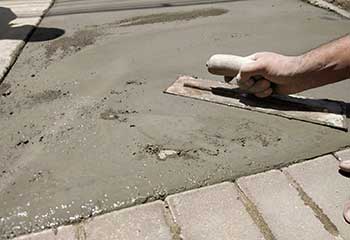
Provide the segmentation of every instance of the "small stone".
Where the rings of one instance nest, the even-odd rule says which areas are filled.
[[[178,151],[172,150],[161,150],[158,154],[158,156],[160,160],[164,160],[168,157],[170,157],[178,154]]]

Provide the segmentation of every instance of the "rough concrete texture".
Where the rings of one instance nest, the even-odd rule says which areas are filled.
[[[238,185],[246,195],[255,205],[258,210],[269,227],[275,239],[282,239],[286,240],[299,239],[311,240],[324,239],[337,239],[338,235],[328,231],[322,223],[315,216],[313,211],[302,199],[299,192],[294,188],[283,173],[277,170],[273,170],[268,172],[238,179]]]
[[[338,130],[307,123],[166,95],[161,92],[174,81],[178,74],[194,74],[204,78],[221,79],[206,73],[205,61],[214,53],[230,53],[244,56],[255,51],[272,50],[288,54],[297,54],[348,32],[350,22],[334,14],[295,0],[278,0],[256,1],[251,0],[209,5],[195,5],[184,7],[146,9],[47,17],[40,26],[63,29],[67,32],[58,39],[45,42],[30,42],[1,86],[7,93],[0,97],[0,179],[0,229],[2,237],[81,220],[97,214],[164,197],[169,194],[246,175],[331,152],[350,144],[349,134]],[[134,17],[173,12],[191,12],[195,9],[227,9],[227,13],[217,16],[206,16],[180,21],[159,23],[120,27],[120,21]],[[305,94],[350,101],[348,81]],[[160,160],[157,154],[163,150],[175,150],[179,153]]]
[[[180,227],[180,236],[184,239],[210,239],[214,240],[234,239],[264,239],[258,228],[250,217],[244,206],[240,200],[237,191],[232,183],[227,182],[211,186],[173,195],[166,199],[175,222]]]
[[[78,231],[75,226],[66,226],[62,227],[57,228],[59,229],[53,230],[47,230],[40,232],[22,236],[16,238],[13,240],[81,240],[81,238],[79,238]]]
[[[111,213],[91,219],[87,224],[84,224],[85,232],[85,240],[106,240],[123,239],[144,240],[148,239],[171,240],[172,238],[170,228],[166,223],[164,215],[164,203],[159,201],[140,206]]]
[[[335,155],[337,158],[337,159],[341,161],[346,160],[350,160],[350,148],[346,149],[336,152]]]
[[[350,239],[350,231],[349,224],[346,223],[342,217],[343,204],[350,199],[349,183],[349,179],[338,173],[338,161],[331,155],[326,155],[326,156],[318,158],[314,160],[294,165],[282,170],[289,174],[302,188],[307,194],[319,207],[324,214],[330,218],[328,219],[337,226],[333,231],[338,232],[343,239]],[[328,225],[330,225],[329,220]]]

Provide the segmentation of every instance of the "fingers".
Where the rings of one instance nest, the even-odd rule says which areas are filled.
[[[240,89],[245,90],[247,90],[253,86],[255,82],[255,80],[251,78],[243,79],[241,78],[241,74],[239,73],[236,77],[237,83]]]
[[[253,85],[249,88],[246,91],[253,94],[258,97],[261,98],[267,97],[272,94],[273,90],[272,90],[270,81],[269,81],[265,79],[261,79],[253,83]]]
[[[269,88],[263,91],[258,93],[253,94],[257,97],[262,98],[264,98],[270,96],[273,92],[272,88]]]
[[[260,75],[262,77],[265,69],[265,67],[262,62],[256,61],[253,62],[245,64],[241,67],[240,71],[236,78],[238,84],[241,89],[246,90],[250,89],[254,84],[255,82],[252,78]]]
[[[248,89],[247,90],[248,92],[253,93],[258,93],[263,92],[268,89],[269,89],[271,85],[270,81],[269,81],[265,79],[262,79],[257,81]]]

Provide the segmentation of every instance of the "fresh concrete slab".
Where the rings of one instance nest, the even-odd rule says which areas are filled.
[[[242,190],[246,195],[254,204],[271,230],[276,239],[292,240],[293,239],[303,239],[307,240],[314,239],[338,239],[338,235],[329,232],[314,214],[313,210],[304,202],[300,196],[300,194],[292,185],[281,171],[277,170],[273,170],[268,172],[238,179],[237,183]]]
[[[272,50],[288,54],[297,54],[348,32],[350,22],[337,15],[295,0],[278,0],[256,1],[251,0],[226,3],[180,7],[56,16],[46,17],[39,27],[63,29],[66,33],[58,39],[44,42],[29,42],[2,85],[10,94],[0,97],[0,166],[1,171],[0,192],[0,216],[4,219],[0,223],[1,235],[6,236],[13,231],[17,234],[70,223],[99,214],[156,199],[161,199],[170,194],[259,172],[335,151],[350,144],[349,133],[303,122],[295,121],[167,95],[161,92],[174,81],[179,74],[194,74],[204,78],[220,79],[206,72],[205,62],[213,53],[229,53],[244,55],[263,50]],[[349,81],[308,94],[349,101]],[[158,153],[163,150],[175,151],[179,153],[160,160]],[[123,19],[129,26],[119,26]],[[39,33],[34,33],[33,38],[38,37]]]
[[[350,231],[349,224],[345,222],[342,216],[344,203],[350,200],[350,193],[349,189],[350,185],[349,179],[338,173],[338,161],[331,155],[325,155],[327,156],[320,157],[314,160],[298,164],[293,165],[282,170],[286,172],[299,184],[306,193],[319,207],[329,218],[331,222],[335,224],[340,235],[344,239],[350,239]]]
[[[166,201],[173,216],[175,222],[181,230],[180,232],[183,239],[210,239],[214,240],[235,239],[265,239],[257,226],[256,226],[246,210],[233,183],[226,182],[212,186],[198,189],[177,194],[167,197]]]
[[[109,240],[122,239],[143,240],[148,239],[171,240],[172,236],[170,229],[165,220],[164,211],[164,203],[160,201],[155,201],[155,202],[107,214],[91,219],[88,223],[84,224],[85,234],[85,240]]]

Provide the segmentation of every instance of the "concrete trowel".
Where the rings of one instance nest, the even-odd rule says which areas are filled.
[[[278,95],[274,94],[266,98],[258,98],[253,95],[243,91],[233,82],[209,80],[184,75],[178,77],[174,83],[164,91],[166,93],[210,102],[229,106],[278,116],[294,120],[302,121],[326,126],[346,131],[348,130],[346,119],[346,106],[344,102],[336,101],[325,99],[318,99],[308,98],[298,95]],[[243,57],[233,55],[215,54],[207,62],[208,71],[213,74],[225,76],[225,80],[229,81],[238,74],[242,65],[254,60]]]

